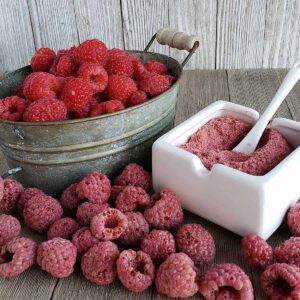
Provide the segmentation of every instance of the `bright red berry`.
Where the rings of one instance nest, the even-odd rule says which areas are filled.
[[[123,109],[125,108],[124,103],[118,100],[110,100],[105,102],[104,102],[96,105],[92,107],[90,114],[91,117],[105,114],[112,113]]]
[[[14,95],[19,97],[21,98],[25,98],[23,92],[23,87],[24,87],[22,83],[21,85],[17,86],[14,91]]]
[[[129,107],[141,104],[147,101],[147,95],[144,91],[138,90],[132,94],[127,102],[127,104]]]
[[[65,77],[72,76],[76,74],[76,65],[71,56],[67,55],[63,55],[61,56],[56,58],[51,68],[50,69],[50,73],[51,73],[56,76]]]
[[[152,75],[147,76],[141,80],[140,85],[140,89],[150,94],[150,95],[154,97],[159,95],[168,90],[170,86],[170,82],[168,78],[166,76],[154,74],[150,74]]]
[[[133,64],[131,59],[127,56],[123,55],[115,55],[114,57],[109,60],[107,65],[106,68],[107,71],[109,75],[114,75],[112,74],[121,75],[132,77],[134,72],[133,68]]]
[[[4,98],[0,102],[0,119],[4,120],[15,121],[20,121],[22,118],[23,113],[26,107],[26,101],[23,99],[17,96],[12,96]]]
[[[166,75],[168,70],[167,69],[166,65],[164,65],[164,64],[154,60],[153,60],[146,62],[144,65],[145,69],[150,72],[153,73],[161,75]]]
[[[125,51],[121,49],[115,48],[111,48],[113,49],[108,50],[108,53],[109,59],[112,59],[118,56],[125,56],[127,55]]]
[[[49,71],[50,68],[53,63],[54,60],[56,55],[54,51],[48,48],[40,48],[40,49],[36,51],[31,60],[31,66],[33,71]]]

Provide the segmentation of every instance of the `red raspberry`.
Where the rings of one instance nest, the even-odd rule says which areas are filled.
[[[41,48],[37,50],[31,59],[31,67],[33,71],[45,71],[45,72],[49,71],[50,68],[53,63],[54,59],[55,59],[56,55],[54,51],[48,48]]]
[[[48,240],[58,237],[66,239],[70,239],[75,232],[80,228],[79,224],[73,219],[68,217],[65,217],[54,222],[50,227],[48,231]]]
[[[18,220],[14,217],[10,215],[3,214],[1,215],[0,216],[0,247],[1,247],[8,242],[19,235],[21,230],[21,226]]]
[[[290,208],[290,209],[287,215],[287,223],[290,230],[293,236],[300,236],[300,202],[298,202],[294,207]]]
[[[2,199],[0,199],[0,212],[5,213],[9,213],[13,212],[16,208],[18,200],[21,194],[24,190],[23,186],[18,182],[15,180],[9,179],[5,179],[4,182],[4,193]]]
[[[77,184],[77,186],[76,190],[79,197],[79,198],[83,199],[87,199],[89,202],[94,203],[99,203],[99,204],[107,202],[110,196],[111,188],[110,181],[105,174],[100,173],[96,172],[90,172],[90,173],[86,175],[82,181]]]
[[[273,250],[271,246],[264,240],[258,236],[253,234],[252,234],[245,236],[242,240],[242,244],[244,255],[246,258],[249,265],[250,266],[259,269],[265,269],[269,264],[270,266],[273,256]]]
[[[68,277],[73,272],[73,268],[76,262],[77,250],[75,246],[69,241],[58,237],[41,243],[38,248],[37,253],[37,264],[45,271],[49,273],[54,277],[61,278]]]
[[[145,191],[145,190],[139,187],[131,186],[127,186],[123,191],[119,193],[115,202],[116,208],[123,212],[127,212],[136,210],[140,210],[143,211],[143,210],[151,205],[151,200],[149,196]]]
[[[43,191],[36,188],[26,188],[21,194],[17,203],[17,209],[20,216],[23,216],[23,211],[25,203],[30,199],[37,194],[44,195]]]
[[[84,276],[89,280],[94,283],[98,285],[107,285],[113,282],[117,278],[116,262],[119,256],[118,247],[114,243],[109,241],[100,242],[89,249],[83,256],[81,260],[81,268]]]
[[[25,203],[23,213],[24,221],[28,227],[41,233],[47,230],[50,226],[52,224],[57,220],[61,218],[63,214],[63,210],[59,202],[52,197],[40,194],[36,194],[30,199]]]
[[[93,246],[99,242],[99,240],[92,235],[90,229],[86,227],[82,227],[82,228],[78,230],[73,234],[72,239],[72,243],[76,246],[77,250],[79,256],[83,255],[87,251]]]
[[[152,261],[149,255],[141,251],[135,251],[130,249],[122,251],[117,261],[117,270],[118,276],[123,285],[129,290],[135,292],[141,292],[145,290],[150,287],[154,279],[155,269]]]
[[[132,77],[134,72],[133,67],[132,61],[128,56],[124,55],[116,55],[112,58],[110,58],[106,67],[107,73],[110,75],[122,75],[130,77]]]
[[[146,62],[144,65],[145,69],[150,72],[153,73],[161,75],[166,75],[168,71],[166,65],[164,65],[164,64],[154,60],[153,60]]]
[[[150,255],[151,259],[155,262],[160,263],[167,259],[171,254],[176,252],[175,240],[173,236],[170,232],[162,230],[158,230],[154,229],[145,237],[141,244],[141,250]]]
[[[61,121],[66,120],[67,113],[67,109],[65,104],[61,101],[56,99],[48,98],[44,98],[46,99],[40,99],[31,103],[27,108],[24,113],[23,120],[27,122],[46,122]]]
[[[77,67],[75,63],[70,55],[60,55],[62,56],[57,56],[57,57],[54,61],[54,62],[50,69],[50,73],[56,76],[61,77],[67,77],[76,75]]]
[[[17,86],[14,91],[14,95],[19,97],[21,98],[25,98],[24,94],[23,93],[23,87],[24,87],[22,83],[21,85]]]
[[[158,293],[165,295],[169,297],[178,297],[185,298],[190,297],[196,294],[198,289],[198,286],[196,282],[196,269],[193,262],[186,254],[182,253],[174,253],[169,256],[159,267],[156,274],[155,282]]]
[[[144,190],[148,192],[151,190],[152,186],[152,182],[151,175],[142,167],[137,164],[133,163],[127,165],[119,176],[114,181],[115,185],[125,186],[130,185],[143,188]]]
[[[166,76],[154,74],[150,74],[152,75],[146,77],[141,80],[139,85],[140,89],[148,93],[152,96],[155,97],[161,94],[170,88],[170,82],[168,78]]]
[[[129,56],[132,62],[134,74],[134,78],[137,80],[141,80],[143,77],[145,73],[145,68],[144,66],[138,57],[134,55],[131,55]]]
[[[34,72],[29,75],[25,80],[23,84],[24,84],[23,92],[25,97],[29,100],[31,101],[35,101],[42,98],[46,98],[48,97],[52,98],[56,98],[59,88],[59,84],[55,76],[51,74],[43,72]]]
[[[147,101],[147,95],[144,91],[139,90],[135,92],[131,95],[131,96],[127,102],[128,107],[129,107],[141,104]]]
[[[26,101],[23,99],[17,96],[10,96],[0,100],[0,119],[3,120],[15,121],[19,121],[22,119],[23,113],[26,107]]]
[[[212,260],[215,256],[215,243],[213,238],[209,232],[199,224],[186,224],[181,227],[176,234],[176,244],[179,251],[185,253],[192,259],[196,266],[198,266],[207,263]]]
[[[293,264],[299,267],[300,267],[300,237],[291,237],[290,239],[282,243],[282,244],[275,248],[274,252],[274,256],[277,261],[280,262],[289,264]]]
[[[143,216],[140,212],[129,212],[125,213],[126,217],[127,217],[128,225],[125,230],[119,238],[118,241],[120,241],[123,245],[130,246],[134,246],[139,245],[148,233],[149,231],[149,226],[147,222]]]
[[[16,237],[10,241],[1,248],[0,255],[0,276],[5,277],[11,277],[16,276],[20,274],[29,268],[34,265],[36,256],[37,244],[29,238],[21,237]]]
[[[111,194],[110,198],[111,200],[115,201],[117,197],[127,186],[113,185],[115,186],[112,186],[111,190]]]
[[[77,185],[78,184],[72,184],[66,189],[65,189],[60,199],[60,202],[63,208],[67,213],[72,215],[76,213],[77,209],[81,203],[82,201],[83,200],[79,198],[76,191]]]
[[[122,110],[125,108],[124,103],[118,100],[109,100],[96,105],[91,108],[90,115],[91,117],[100,115],[107,114]]]
[[[104,241],[118,239],[125,231],[128,225],[127,217],[120,211],[112,208],[108,208],[102,212],[92,218],[90,225],[90,228],[93,235],[100,240]]]
[[[108,79],[108,84],[106,92],[109,98],[112,99],[116,99],[125,102],[128,100],[133,92],[137,91],[137,86],[135,82],[135,81],[128,77],[123,75],[110,75]]]
[[[90,224],[91,219],[96,215],[108,208],[110,206],[106,203],[100,204],[96,204],[87,202],[82,204],[78,207],[76,214],[76,218],[80,225],[83,226],[89,226]]]
[[[99,40],[95,39],[91,39],[86,41],[82,43],[75,49],[74,53],[74,57],[75,61],[79,64],[82,64],[86,62],[96,63],[103,66],[106,64],[108,57],[108,51],[105,44]]]

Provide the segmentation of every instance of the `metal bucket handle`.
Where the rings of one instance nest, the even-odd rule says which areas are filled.
[[[3,174],[2,175],[1,177],[4,179],[8,177],[21,171],[22,169],[21,167],[18,167],[10,169]]]
[[[178,32],[174,31],[167,27],[163,27],[154,35],[153,36],[147,45],[144,50],[146,53],[154,41],[156,39],[159,44],[163,45],[167,45],[172,48],[175,48],[179,50],[186,50],[190,52],[181,64],[182,67],[184,67],[191,57],[195,52],[199,46],[200,44],[200,37],[195,35],[189,35],[183,32]]]

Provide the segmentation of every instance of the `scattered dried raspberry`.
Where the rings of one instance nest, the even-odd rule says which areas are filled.
[[[70,47],[72,48],[66,49],[62,49],[57,52],[57,56],[60,57],[64,55],[68,55],[72,57],[73,59],[74,55],[74,54],[77,48],[74,46]]]
[[[121,191],[117,197],[115,204],[116,208],[123,212],[127,212],[137,210],[143,211],[143,210],[151,205],[151,200],[149,196],[145,191],[145,190],[140,187],[131,186],[127,186],[123,191]]]
[[[15,89],[14,92],[14,94],[12,94],[21,98],[25,98],[25,97],[23,93],[23,86],[24,88],[23,84],[18,85]]]
[[[138,90],[139,91],[134,92],[131,96],[127,102],[127,104],[129,107],[141,104],[146,102],[147,100],[147,95],[144,91]]]
[[[28,227],[41,233],[47,230],[50,226],[52,224],[57,220],[61,218],[63,214],[63,210],[59,202],[52,197],[41,194],[36,194],[30,199],[25,203],[23,211],[23,217],[25,222]]]
[[[76,246],[77,250],[79,256],[83,255],[87,251],[93,246],[99,242],[99,240],[92,235],[90,229],[86,227],[82,227],[82,228],[76,231],[73,235],[72,239],[72,243]]]
[[[0,212],[5,213],[9,213],[13,212],[16,208],[18,200],[21,194],[24,190],[23,186],[18,182],[16,180],[10,179],[5,179],[4,182],[4,191],[2,199],[0,199]]]
[[[115,201],[117,197],[120,193],[121,192],[127,187],[125,186],[115,185],[111,187],[111,194],[110,199],[114,201]]]
[[[283,263],[276,263],[267,267],[265,271],[261,275],[260,281],[262,287],[265,292],[272,300],[295,299],[300,299],[300,268],[296,266]]]
[[[155,269],[152,261],[149,255],[141,251],[135,251],[130,249],[122,251],[117,261],[117,270],[118,276],[123,285],[129,290],[136,292],[141,292],[147,289],[153,283],[155,273]]]
[[[111,187],[110,181],[105,174],[100,173],[96,172],[90,172],[90,173],[86,175],[82,181],[77,184],[77,186],[76,190],[79,197],[79,198],[86,199],[90,202],[93,203],[106,203],[110,197]]]
[[[31,60],[31,67],[34,72],[41,71],[43,71],[48,72],[56,56],[55,52],[52,50],[48,48],[39,48],[32,57]]]
[[[152,96],[155,97],[161,94],[167,90],[168,90],[170,86],[170,82],[168,78],[162,75],[152,74],[151,75],[146,77],[141,80],[139,85],[140,89],[148,93]]]
[[[232,298],[228,299],[233,299],[254,300],[254,294],[252,284],[247,274],[238,266],[234,264],[230,263],[225,263],[223,264],[218,264],[210,269],[200,277],[199,284],[199,291],[202,296],[207,300],[220,299],[227,299],[220,296],[224,296],[224,291],[229,291],[229,293]]]
[[[20,216],[23,216],[23,211],[25,203],[30,199],[37,194],[45,195],[42,190],[40,190],[36,188],[26,188],[21,194],[17,203],[17,209]]]
[[[119,238],[125,231],[128,225],[127,217],[120,211],[112,208],[108,208],[102,212],[92,218],[90,226],[91,231],[94,236],[100,240],[113,240]]]
[[[87,202],[82,204],[78,207],[76,214],[76,218],[80,225],[83,226],[89,226],[90,224],[91,219],[96,215],[108,208],[110,206],[106,203],[100,204],[96,204]]]
[[[215,243],[213,238],[209,232],[199,224],[186,224],[181,227],[177,232],[175,237],[177,246],[179,251],[185,253],[192,259],[196,266],[201,265],[210,261],[215,257]]]
[[[51,67],[50,69],[50,73],[56,76],[61,77],[67,77],[76,75],[77,67],[73,59],[70,55],[58,55]]]
[[[133,67],[132,61],[128,56],[124,55],[114,55],[114,57],[109,59],[108,63],[106,66],[107,73],[110,75],[123,75],[128,77],[132,77],[134,72]]]
[[[153,73],[161,75],[166,75],[168,71],[166,65],[164,65],[164,64],[154,60],[153,60],[146,62],[144,65],[145,69],[150,72]]]
[[[111,48],[113,49],[108,50],[108,53],[109,59],[114,59],[116,57],[121,56],[125,56],[127,55],[125,51],[121,49],[115,48]]]
[[[119,176],[114,181],[115,185],[126,186],[130,185],[143,188],[144,190],[148,192],[151,190],[152,186],[152,180],[150,174],[141,166],[135,163],[132,163],[127,165]]]
[[[173,253],[160,265],[156,274],[155,282],[158,293],[165,295],[169,297],[178,297],[185,298],[193,296],[197,292],[198,288],[196,281],[196,269],[193,262],[186,254],[182,253]]]
[[[107,285],[113,282],[117,278],[116,262],[119,256],[118,248],[113,242],[109,241],[100,242],[89,249],[83,256],[81,260],[81,268],[84,276],[89,280],[94,283],[98,285]]]
[[[293,264],[299,267],[300,267],[300,237],[291,237],[290,239],[282,243],[282,244],[275,248],[274,252],[274,256],[277,261],[280,262],[289,264]]]
[[[17,96],[11,96],[0,100],[0,119],[3,120],[15,121],[19,121],[22,119],[23,113],[26,107],[26,101],[23,99]]]
[[[167,77],[168,79],[171,87],[176,81],[176,77],[175,77],[171,75],[165,75],[166,79]]]
[[[72,184],[67,188],[65,189],[60,199],[60,202],[62,206],[66,213],[73,215],[75,215],[76,212],[79,206],[82,202],[83,200],[79,198],[76,191],[77,185],[78,184]]]
[[[125,108],[124,103],[118,100],[109,100],[96,105],[92,107],[92,108],[89,115],[92,117],[95,116],[112,113],[118,111],[122,110]]]
[[[69,241],[58,237],[41,243],[38,248],[37,253],[37,264],[45,271],[49,273],[54,277],[61,278],[68,277],[73,272],[73,268],[76,262],[77,250],[75,246]]]
[[[245,258],[246,257],[248,264],[252,267],[259,269],[265,269],[269,264],[270,266],[273,256],[273,250],[271,246],[264,240],[258,236],[253,234],[252,234],[245,236],[242,240],[242,245]]]
[[[20,274],[32,266],[35,262],[37,246],[35,242],[28,238],[22,237],[16,237],[10,241],[1,248],[0,255],[0,276],[5,277],[11,277],[16,276]]]
[[[58,237],[70,240],[72,236],[80,227],[79,224],[73,219],[68,217],[65,217],[54,222],[50,227],[48,231],[48,240]]]
[[[129,56],[132,62],[134,74],[134,78],[137,80],[141,80],[142,79],[145,72],[145,68],[144,66],[138,57],[134,55],[131,55]]]
[[[291,208],[290,209],[287,215],[287,223],[290,230],[293,236],[300,236],[300,203],[299,201],[296,205]]]
[[[1,247],[9,241],[18,236],[19,236],[21,230],[21,226],[18,220],[14,217],[10,215],[9,215],[4,214],[0,215],[0,247]]]

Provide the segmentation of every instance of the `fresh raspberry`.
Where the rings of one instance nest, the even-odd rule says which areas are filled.
[[[23,211],[25,203],[30,199],[37,194],[45,195],[42,190],[40,190],[36,188],[26,188],[21,194],[17,203],[17,209],[20,216],[23,216]]]
[[[291,208],[290,209],[287,215],[287,223],[290,230],[293,236],[300,236],[300,203],[299,201],[296,205]]]
[[[151,190],[152,186],[152,182],[151,175],[141,166],[135,163],[132,163],[127,165],[119,176],[114,181],[115,185],[125,186],[130,185],[143,188],[144,190],[148,192]]]
[[[90,225],[90,228],[93,235],[100,240],[106,241],[107,240],[113,240],[119,238],[125,231],[128,225],[127,217],[120,211],[112,208],[108,208],[102,212],[92,218]]]
[[[197,292],[198,288],[196,281],[196,269],[193,262],[186,254],[182,253],[173,253],[160,265],[156,274],[155,282],[158,293],[165,295],[169,297],[178,297],[185,298],[193,296]]]
[[[23,92],[25,97],[29,100],[31,101],[35,101],[42,98],[46,98],[48,97],[52,98],[56,98],[59,88],[59,84],[55,76],[51,74],[43,72],[34,72],[29,75],[25,80],[23,84],[24,84]]]
[[[73,272],[73,268],[76,262],[77,250],[75,246],[69,241],[58,237],[41,243],[38,248],[37,253],[37,264],[45,271],[49,273],[54,277],[61,278],[68,277]]]
[[[149,231],[149,226],[142,213],[138,212],[129,212],[125,213],[126,217],[127,217],[128,225],[125,230],[119,238],[118,241],[120,241],[123,245],[130,246],[134,246],[139,245],[148,233]]]
[[[140,187],[131,186],[127,186],[117,197],[115,204],[116,208],[123,212],[127,212],[137,210],[143,211],[143,210],[151,205],[151,200],[149,196],[145,191],[145,190]]]
[[[123,75],[110,75],[108,79],[108,85],[106,91],[107,94],[110,99],[114,99],[119,100],[123,102],[125,102],[129,99],[133,92],[137,91],[137,86],[135,82],[135,81],[128,77]]]
[[[165,75],[166,79],[167,77],[168,79],[171,87],[176,81],[176,77],[175,77],[171,75]]]
[[[77,185],[78,184],[71,184],[70,186],[65,189],[60,199],[60,202],[65,212],[69,214],[73,215],[76,213],[77,209],[81,203],[82,201],[83,200],[79,198],[76,191]]]
[[[25,203],[23,211],[23,217],[25,222],[28,227],[41,233],[45,231],[57,220],[61,218],[63,214],[63,210],[59,202],[52,197],[41,194],[36,194],[30,199]]]
[[[31,59],[31,67],[34,72],[41,71],[48,72],[56,56],[55,52],[52,50],[48,48],[41,48],[37,50]]]
[[[134,74],[134,78],[137,80],[141,80],[143,77],[145,72],[145,68],[144,66],[138,57],[134,55],[131,55],[129,56],[132,62]]]
[[[146,62],[144,65],[145,69],[150,72],[153,73],[161,75],[166,75],[168,71],[166,65],[164,65],[164,64],[154,60],[153,60]]]
[[[128,56],[124,55],[116,55],[112,58],[110,58],[106,67],[107,73],[110,75],[123,75],[128,77],[132,77],[134,72],[133,67],[132,61]]]
[[[40,99],[31,103],[27,108],[24,113],[23,118],[24,121],[29,122],[44,122],[61,121],[66,120],[67,113],[67,109],[65,104],[61,101],[56,99],[48,98],[44,98],[46,99]]]
[[[144,91],[139,90],[135,92],[131,95],[131,96],[127,102],[128,107],[129,107],[141,104],[147,101],[147,95]]]
[[[242,244],[244,255],[247,260],[249,266],[259,269],[265,269],[269,264],[270,266],[273,256],[273,250],[271,246],[264,240],[258,236],[253,234],[252,234],[245,236],[242,240]]]
[[[76,246],[77,250],[79,256],[83,255],[87,251],[93,246],[99,242],[99,240],[93,236],[89,228],[87,227],[82,227],[82,228],[78,230],[73,234],[72,239],[72,243]]]
[[[162,75],[153,74],[151,75],[146,77],[141,80],[139,85],[140,89],[148,93],[152,96],[155,97],[161,94],[167,90],[168,90],[170,86],[170,82],[168,78]]]
[[[16,276],[20,274],[29,268],[34,265],[36,256],[37,244],[29,238],[21,237],[16,237],[8,242],[1,248],[0,255],[0,276],[5,277],[11,277]]]
[[[16,180],[10,179],[5,179],[4,182],[4,191],[2,199],[0,199],[0,212],[5,213],[9,213],[13,212],[16,208],[18,200],[21,194],[24,190],[23,186],[18,182]]]
[[[89,115],[92,117],[95,116],[112,113],[118,111],[122,110],[125,108],[124,103],[118,100],[109,100],[96,105],[92,107],[92,108]]]
[[[79,198],[83,199],[87,199],[89,202],[94,203],[106,203],[110,197],[111,187],[110,181],[106,175],[101,173],[95,172],[91,172],[86,175],[82,181],[77,184],[77,186],[76,190],[79,197]]]
[[[152,201],[155,201],[153,207],[146,209],[144,213],[144,218],[148,221],[149,225],[157,229],[163,229],[168,230],[178,226],[182,223],[183,219],[183,212],[179,200],[176,195],[169,191],[165,189],[157,193],[152,196]]]
[[[275,248],[274,252],[274,256],[277,261],[280,262],[289,264],[293,264],[299,267],[300,267],[300,237],[291,237],[290,239],[282,243],[282,244]]]
[[[1,247],[9,241],[18,236],[19,236],[21,230],[21,226],[18,220],[14,217],[10,215],[9,215],[4,214],[0,215],[0,247]]]
[[[261,275],[260,279],[261,285],[266,294],[273,300],[278,300],[289,299],[291,300],[296,299],[300,299],[300,268],[296,266],[283,263],[276,263],[267,267]]]
[[[25,98],[24,94],[23,93],[23,89],[24,85],[22,84],[19,85],[15,88],[14,93],[13,95],[17,96],[21,98]]]
[[[238,266],[234,264],[230,263],[225,263],[223,264],[218,264],[210,269],[200,277],[199,284],[199,291],[202,296],[207,300],[220,299],[226,299],[228,298],[223,298],[225,291],[229,291],[230,299],[254,300],[254,294],[252,284],[247,274]]]
[[[96,63],[103,66],[106,64],[108,57],[108,52],[107,48],[105,44],[99,40],[95,39],[91,39],[86,41],[82,43],[75,49],[74,53],[74,57],[75,61],[79,64],[82,64],[87,62]]]
[[[192,259],[196,266],[201,265],[210,261],[215,257],[215,243],[213,238],[209,232],[199,224],[186,224],[181,227],[177,232],[175,237],[177,246],[179,251],[185,253]]]
[[[106,203],[101,204],[97,204],[86,202],[85,202],[78,207],[76,214],[76,218],[80,225],[83,226],[89,226],[90,224],[91,219],[96,215],[108,208],[110,206]]]
[[[109,241],[100,242],[89,249],[83,256],[81,260],[81,268],[84,276],[89,280],[94,283],[98,285],[107,285],[113,282],[117,278],[116,262],[119,256],[118,248],[113,242]]]
[[[48,231],[48,240],[58,237],[70,240],[72,236],[80,227],[79,225],[74,219],[67,217],[58,220],[53,223],[50,227]]]
[[[129,290],[135,292],[141,292],[145,290],[150,287],[154,279],[155,272],[155,268],[151,259],[149,255],[141,251],[135,251],[130,249],[122,251],[117,261],[117,270],[118,276],[123,285]]]
[[[108,53],[109,59],[113,59],[119,56],[125,56],[127,55],[125,51],[121,49],[115,48],[111,48],[113,49],[108,50]]]
[[[57,56],[57,57],[52,65],[50,69],[50,73],[56,76],[61,77],[67,77],[76,75],[77,67],[74,61],[70,55],[60,55],[62,56]]]
[[[12,96],[4,98],[0,102],[0,119],[3,120],[15,121],[19,121],[22,119],[23,113],[26,107],[26,101],[23,99],[17,96]]]
[[[115,201],[117,197],[127,186],[125,186],[115,185],[111,187],[111,194],[110,199],[113,201]]]

